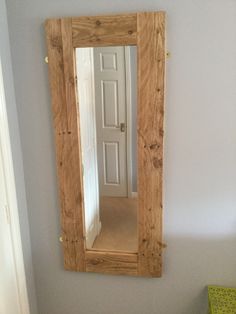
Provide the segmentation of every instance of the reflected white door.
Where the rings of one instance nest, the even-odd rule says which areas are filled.
[[[11,236],[11,230],[10,219],[7,208],[8,204],[7,199],[6,185],[5,183],[3,162],[1,148],[1,142],[0,145],[0,314],[21,314],[18,291],[17,287],[16,272],[14,257],[13,248],[13,244]]]
[[[125,47],[108,47],[94,48],[94,62],[95,86],[96,114],[97,142],[99,178],[99,187],[101,196],[112,196],[127,197],[127,176],[126,153],[126,106],[125,73]]]
[[[81,145],[82,154],[83,172],[84,196],[85,219],[86,231],[86,242],[87,248],[92,247],[94,241],[100,230],[99,206],[98,177],[96,143],[96,128],[95,111],[94,88],[94,76],[93,53],[93,48],[82,48],[80,49],[76,49],[76,56],[78,85],[80,123]]]

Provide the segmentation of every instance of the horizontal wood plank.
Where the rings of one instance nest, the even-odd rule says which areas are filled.
[[[72,39],[74,47],[87,47],[108,46],[131,45],[136,45],[137,41],[137,14],[122,14],[124,15],[104,16],[94,16],[84,17],[72,18]]]
[[[124,275],[137,275],[137,254],[135,253],[112,252],[102,251],[92,251],[88,250],[90,251],[86,251],[85,255],[86,271],[89,272],[95,272],[111,274]]]

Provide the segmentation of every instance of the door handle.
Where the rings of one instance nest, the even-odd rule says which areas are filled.
[[[121,132],[125,132],[126,127],[125,124],[126,123],[120,123],[120,126],[119,126],[115,128],[120,129]]]
[[[125,132],[125,123],[120,123],[120,130],[121,132]]]

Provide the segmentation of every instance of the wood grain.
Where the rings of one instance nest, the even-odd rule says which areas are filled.
[[[57,164],[57,172],[59,184],[59,190],[61,210],[61,223],[63,243],[64,259],[64,267],[69,270],[75,270],[84,271],[85,267],[84,260],[84,253],[85,249],[83,231],[84,231],[83,220],[83,192],[81,170],[81,163],[80,144],[78,132],[77,110],[75,93],[75,80],[73,72],[73,58],[71,58],[72,42],[72,38],[65,38],[68,31],[68,20],[62,22],[59,18],[46,21],[47,40],[49,63],[49,74],[51,85],[51,91],[53,118],[55,135]]]
[[[61,24],[60,19],[53,20],[46,20],[45,26],[47,39],[48,55],[48,59],[51,61],[48,63],[49,71],[49,76],[51,95],[52,109],[54,124],[55,128],[57,128],[57,132],[67,132],[67,113],[65,103],[64,83],[63,60],[62,47]]]
[[[72,20],[72,29],[73,47],[87,47],[108,46],[131,45],[136,45],[137,41],[137,14],[122,14],[124,15],[102,16],[94,16],[74,18]]]
[[[165,79],[165,13],[161,12],[144,13],[96,17],[86,17],[59,19],[51,19],[46,21],[46,28],[49,64],[49,73],[52,103],[53,118],[56,146],[57,170],[61,210],[61,219],[64,259],[64,267],[69,270],[158,277],[162,274],[162,196],[163,146],[164,85]],[[137,45],[138,55],[138,149],[138,230],[139,242],[138,253],[98,251],[94,250],[86,251],[85,246],[85,236],[83,197],[83,189],[79,117],[76,88],[74,47],[104,46],[115,45]]]
[[[162,183],[163,161],[163,126],[164,104],[164,85],[165,63],[165,13],[161,12],[154,12],[152,13],[138,13],[137,20],[138,39],[137,43],[138,47],[138,146],[138,202],[139,210],[138,214],[139,234],[138,273],[144,276],[160,276],[162,267]]]
[[[63,60],[64,76],[66,104],[67,118],[67,129],[70,133],[72,127],[73,115],[76,113],[75,108],[72,107],[76,104],[76,89],[75,91],[76,83],[75,79],[76,75],[74,57],[74,49],[72,46],[72,24],[71,18],[66,18],[61,20],[62,43],[63,56]]]
[[[137,275],[137,254],[135,253],[113,252],[101,251],[86,251],[86,272],[97,272],[110,274],[125,275]]]

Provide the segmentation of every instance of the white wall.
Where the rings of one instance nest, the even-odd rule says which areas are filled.
[[[18,122],[14,88],[12,72],[11,55],[10,51],[7,16],[5,0],[0,0],[0,59],[2,70],[4,89],[7,108],[8,123],[11,143],[11,151],[13,155],[13,162],[15,181],[17,188],[16,194],[19,213],[19,217],[21,225],[21,236],[24,259],[24,263],[30,306],[31,314],[37,314],[36,300],[33,271],[30,239],[28,219],[26,200],[22,156]],[[22,302],[24,297],[22,289]],[[19,282],[17,283],[21,285],[23,280]],[[28,307],[23,304],[24,309]],[[13,232],[17,231],[13,227]],[[12,207],[10,210],[14,210]],[[23,289],[24,287],[19,288]]]
[[[22,143],[33,254],[39,310],[40,314],[86,314],[90,313],[107,314],[193,314],[206,313],[207,303],[206,284],[215,284],[236,286],[236,161],[236,2],[232,0],[144,0],[128,1],[92,0],[88,1],[76,0],[40,0],[7,0],[14,74]],[[59,211],[56,181],[55,155],[49,93],[47,69],[44,59],[46,52],[43,25],[44,18],[60,16],[100,14],[160,9],[167,10],[167,22],[168,49],[171,53],[167,68],[167,95],[165,119],[164,227],[165,241],[168,245],[165,253],[163,278],[159,279],[150,279],[67,272],[63,270],[59,239]]]

